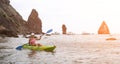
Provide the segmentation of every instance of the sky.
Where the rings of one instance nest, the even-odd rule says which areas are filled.
[[[118,0],[10,0],[10,4],[16,9],[23,18],[23,19],[27,21],[30,14],[32,10],[32,9],[36,9],[39,15],[39,17],[42,21],[42,26],[43,32],[44,32],[52,28],[54,31],[52,32],[57,32],[62,33],[62,24],[65,24],[67,28],[67,32],[71,32],[75,33],[80,34],[84,32],[91,33],[96,33],[97,35],[97,32],[102,22],[105,21],[108,26],[110,33],[119,33],[120,35],[120,29],[119,31],[120,25],[120,1]]]

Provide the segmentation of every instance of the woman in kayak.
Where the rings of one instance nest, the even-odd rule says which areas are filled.
[[[31,35],[29,39],[29,45],[34,46],[41,46],[41,44],[36,44],[36,40],[40,40],[41,39],[41,35],[38,39],[34,34],[35,33],[31,33]]]

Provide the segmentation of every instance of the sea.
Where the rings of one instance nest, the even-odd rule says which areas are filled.
[[[28,38],[25,38],[21,35],[20,34],[18,38],[10,37],[3,37],[5,38],[0,37],[0,64],[119,64],[120,62],[120,35],[99,35],[96,34],[92,35],[55,35],[43,36],[42,39],[37,41],[37,43],[41,43],[43,45],[55,45],[56,47],[56,48],[53,52],[39,51],[35,51],[27,49],[17,50],[16,51],[16,47],[17,47],[24,44],[28,42]],[[108,38],[116,38],[116,40],[112,40],[108,41],[106,39]],[[37,35],[38,37],[40,36],[38,35]]]

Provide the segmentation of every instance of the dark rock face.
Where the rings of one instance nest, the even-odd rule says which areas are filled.
[[[62,27],[62,34],[66,34],[67,28],[65,24],[63,24]]]
[[[12,33],[14,34],[17,35],[17,34],[21,34],[26,32],[26,27],[25,27],[25,24],[26,23],[19,14],[18,12],[16,12],[16,10],[9,4],[10,2],[9,0],[2,0],[0,1],[0,26],[2,26],[6,28],[6,30],[3,30],[3,31],[6,31],[7,30],[7,32],[9,32],[9,34],[12,34]],[[13,32],[11,33],[11,32]]]
[[[2,26],[0,26],[0,36],[5,37],[3,36],[14,37],[18,37],[17,34],[12,31],[9,30]]]
[[[10,5],[10,1],[8,0],[0,0],[0,35],[4,35],[12,37],[15,37],[19,34],[24,34],[33,32],[36,33],[42,33],[42,23],[40,19],[38,18],[38,14],[36,10],[34,8],[32,11],[29,17],[28,22],[27,22],[24,20],[23,19],[21,15]]]
[[[104,22],[106,21],[103,21],[98,31],[98,34],[110,34],[109,29],[106,23]]]
[[[38,12],[34,9],[32,9],[32,11],[29,17],[27,22],[28,30],[31,34],[32,32],[38,34],[42,33],[42,24],[41,20],[38,16]]]

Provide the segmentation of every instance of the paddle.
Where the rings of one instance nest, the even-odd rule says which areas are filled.
[[[49,29],[46,33],[49,33],[53,31],[53,29]]]
[[[23,45],[19,45],[21,46],[16,47],[16,50],[21,50]],[[53,31],[53,29],[49,29],[45,34],[49,33]]]
[[[53,29],[49,29],[46,33],[42,35],[42,36],[47,34],[53,31]]]

